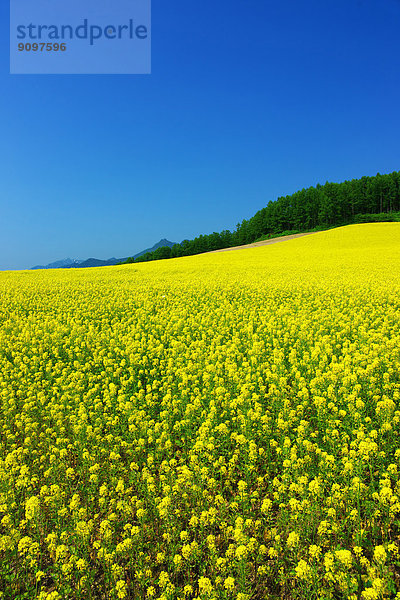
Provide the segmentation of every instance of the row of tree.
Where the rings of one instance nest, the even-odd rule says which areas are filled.
[[[272,236],[291,231],[304,231],[367,221],[391,219],[390,214],[400,211],[400,171],[384,175],[378,174],[373,177],[364,177],[341,183],[327,183],[302,190],[268,203],[266,207],[257,212],[253,217],[238,224],[235,231],[226,230],[196,237],[192,240],[186,240],[171,247],[162,247],[151,253],[147,253],[135,259],[131,258],[126,262],[139,262],[192,255],[233,246],[251,243],[264,236]]]

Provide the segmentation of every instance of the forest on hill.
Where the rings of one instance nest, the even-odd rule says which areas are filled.
[[[250,243],[263,238],[272,237],[285,233],[301,232],[326,229],[332,227],[355,223],[379,221],[396,221],[400,219],[400,170],[392,173],[370,177],[366,176],[341,183],[327,183],[307,188],[269,202],[266,207],[257,212],[254,216],[239,223],[233,232],[227,230],[199,236],[191,240],[185,240],[170,247],[161,247],[153,252],[146,253],[137,258],[128,258],[126,262],[130,263],[192,255]]]

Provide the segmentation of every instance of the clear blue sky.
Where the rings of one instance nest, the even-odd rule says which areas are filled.
[[[8,7],[1,3],[0,102],[0,269],[25,268],[63,258],[120,257],[131,255],[167,236],[172,242],[233,227],[277,197],[325,181],[338,181],[400,170],[400,0],[313,0],[309,1],[227,0],[152,0],[152,75],[47,75],[29,76],[9,74]]]

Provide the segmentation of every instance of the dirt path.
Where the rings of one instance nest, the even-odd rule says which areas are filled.
[[[230,251],[251,248],[273,244],[309,235],[311,235],[315,232],[310,232],[308,233],[303,233],[295,234],[273,238],[240,246],[224,248],[208,252],[208,253],[212,253]]]

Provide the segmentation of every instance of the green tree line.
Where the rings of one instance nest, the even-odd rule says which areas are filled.
[[[191,240],[186,239],[170,248],[162,247],[153,252],[145,254],[135,259],[129,258],[126,262],[140,262],[192,255],[239,245],[248,244],[264,237],[273,237],[284,233],[309,231],[315,229],[322,229],[354,223],[389,220],[400,220],[400,215],[395,214],[400,210],[400,171],[371,177],[366,176],[341,183],[327,183],[304,189],[270,202],[252,217],[239,223],[234,231],[225,230],[219,233],[215,232],[207,235],[201,235]]]

